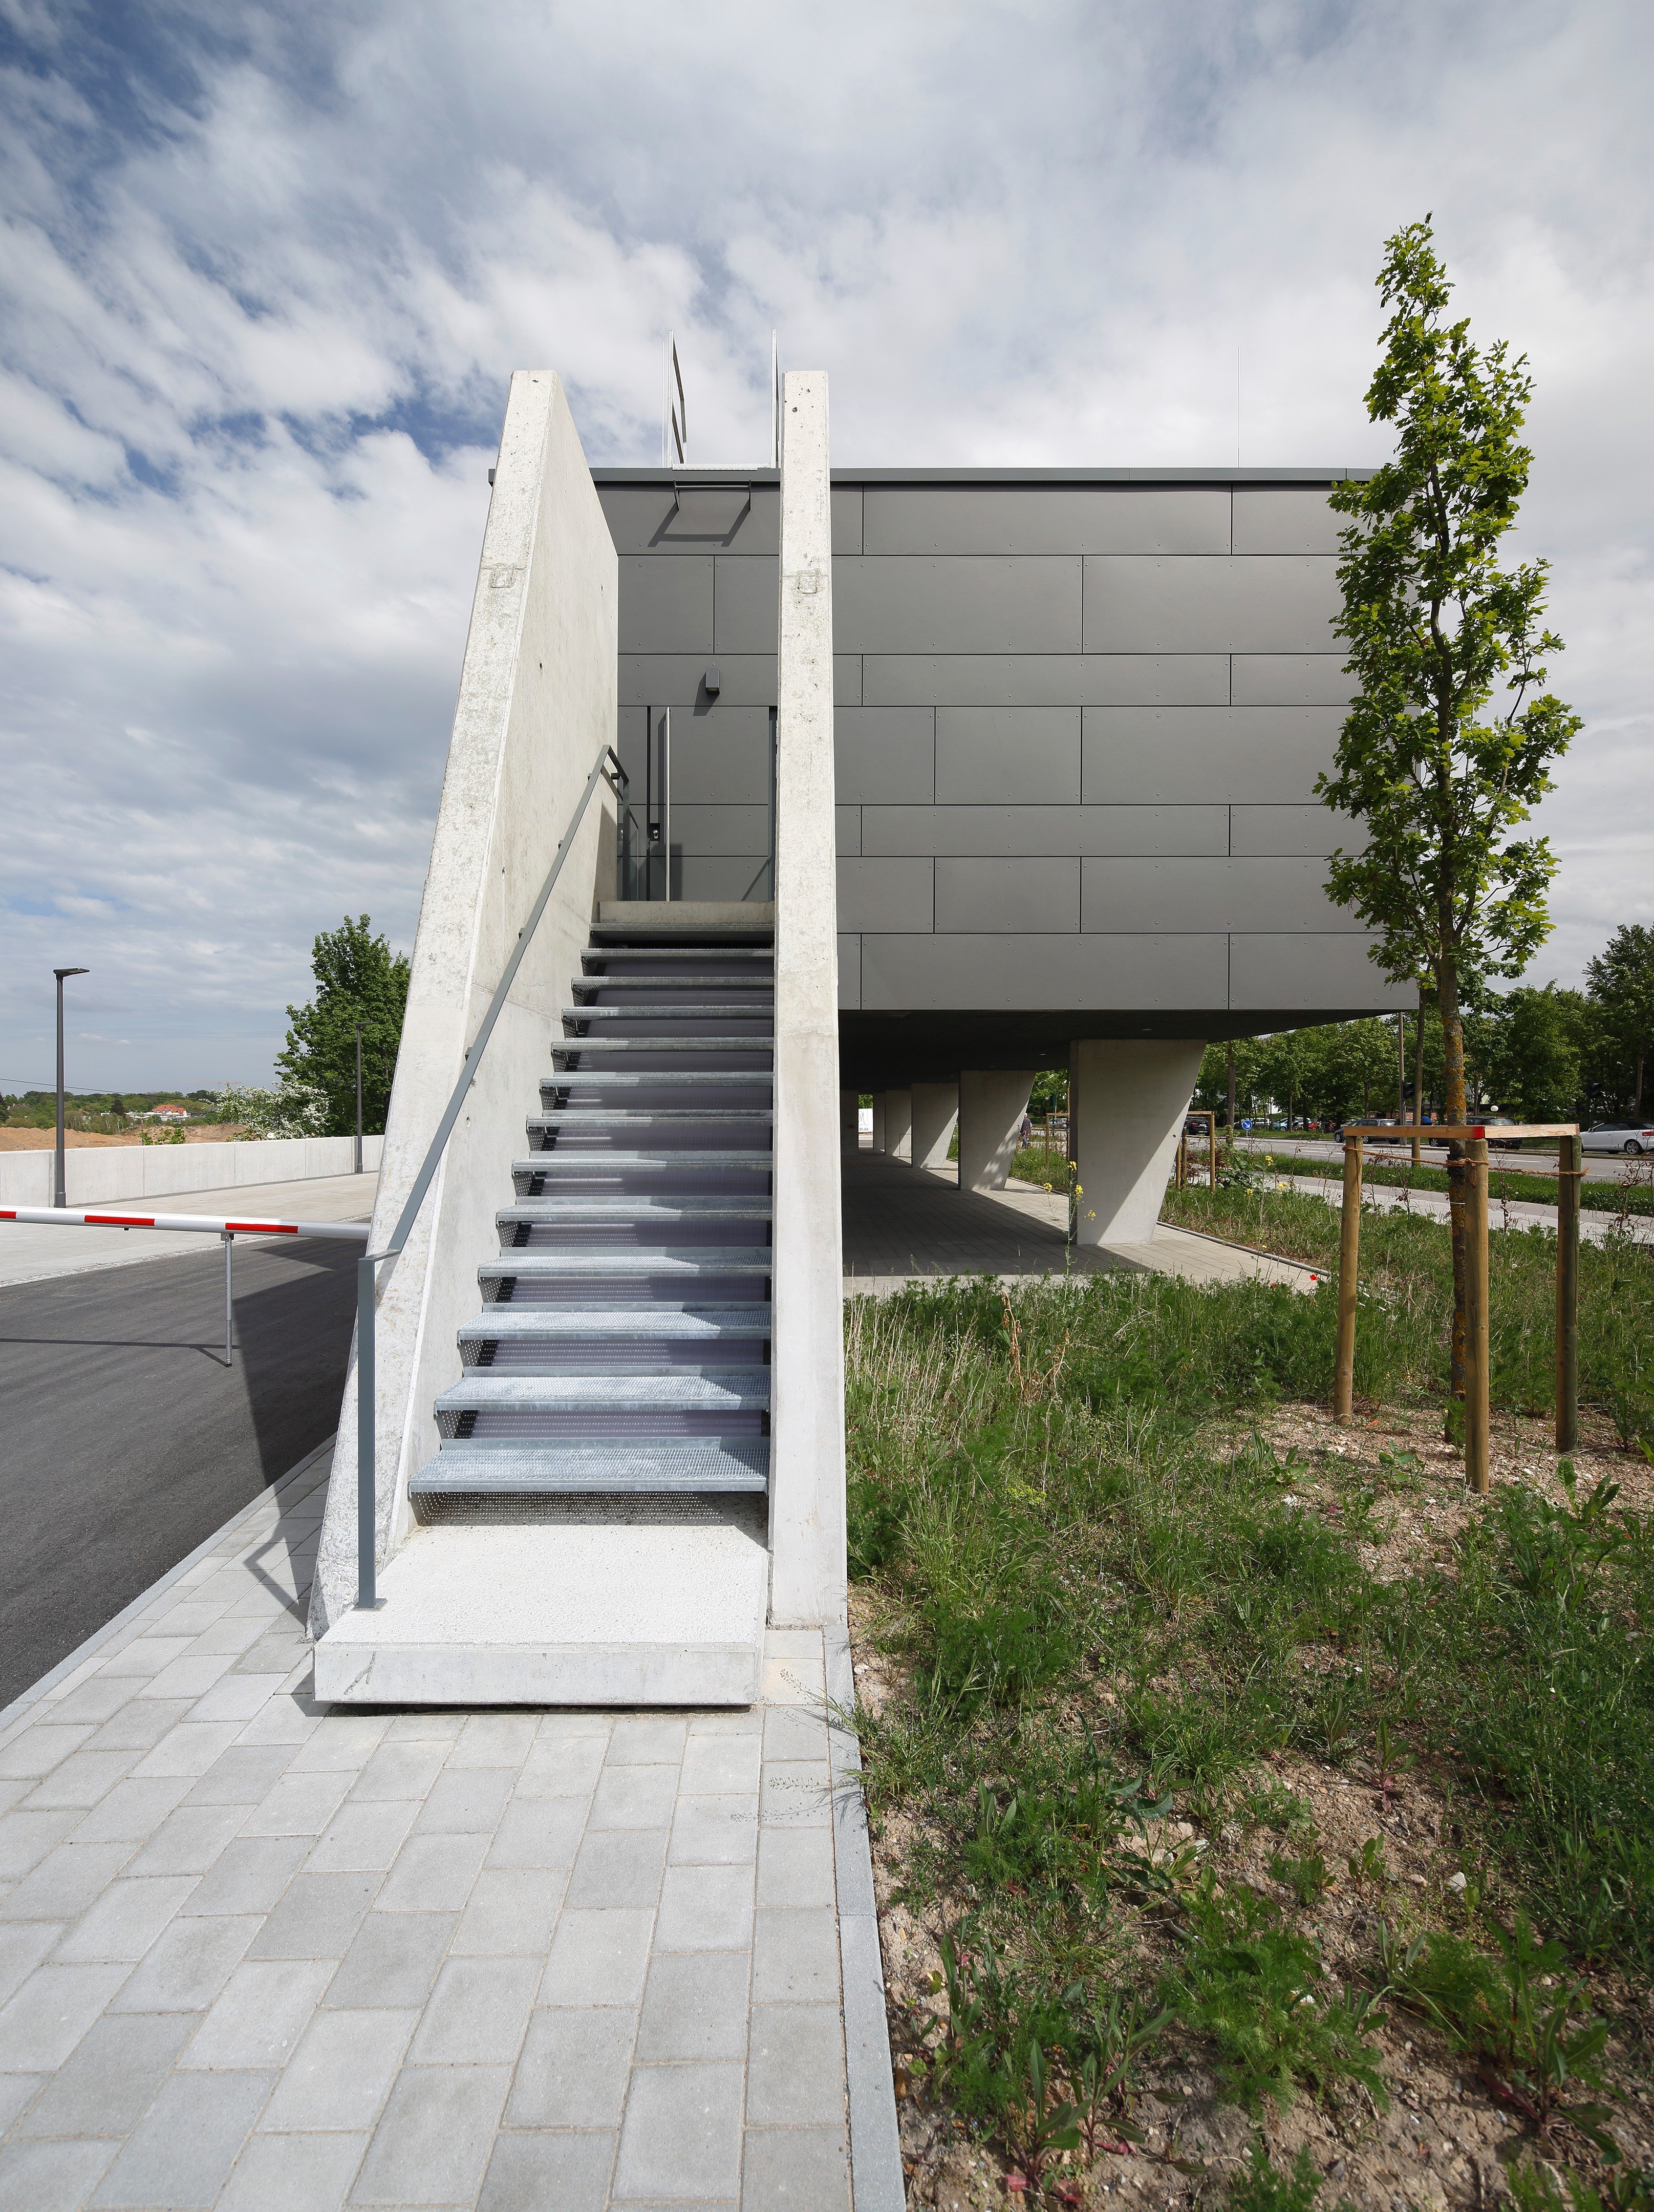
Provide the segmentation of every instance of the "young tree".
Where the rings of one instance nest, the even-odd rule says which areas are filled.
[[[1342,611],[1334,629],[1347,643],[1357,692],[1342,732],[1333,774],[1317,781],[1324,803],[1363,822],[1364,849],[1332,855],[1326,888],[1334,902],[1353,908],[1376,936],[1370,957],[1394,981],[1419,981],[1433,995],[1443,1030],[1445,1116],[1452,1123],[1466,1117],[1463,1006],[1481,978],[1518,976],[1550,929],[1544,894],[1555,865],[1547,840],[1517,834],[1552,783],[1548,770],[1581,722],[1545,685],[1545,659],[1562,641],[1542,624],[1547,563],[1499,566],[1500,542],[1514,524],[1532,459],[1520,438],[1533,380],[1503,341],[1479,349],[1465,321],[1445,321],[1450,285],[1427,218],[1389,239],[1378,286],[1390,312],[1382,357],[1366,398],[1370,420],[1396,424],[1395,456],[1367,480],[1335,485],[1329,502],[1351,521],[1341,536]],[[1461,1209],[1454,1205],[1456,1347],[1462,1343],[1465,1273]]]
[[[1603,951],[1586,963],[1590,994],[1601,1010],[1605,1031],[1626,1066],[1628,1076],[1629,1109],[1633,1118],[1644,1114],[1647,1065],[1654,1048],[1654,930],[1639,924],[1621,925]]]
[[[325,1133],[344,1135],[355,1129],[355,1024],[362,1024],[363,1127],[367,1133],[383,1132],[399,1044],[409,984],[409,957],[392,953],[385,936],[374,936],[366,913],[353,921],[348,915],[336,930],[321,933],[313,942],[312,969],[318,989],[311,1005],[287,1007],[291,1024],[284,1048],[275,1063],[288,1085],[311,1087],[326,1101]]]

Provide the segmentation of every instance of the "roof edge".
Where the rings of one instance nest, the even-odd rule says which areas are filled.
[[[833,482],[845,484],[995,484],[1015,485],[1164,484],[1191,485],[1327,485],[1342,481],[1368,481],[1376,471],[1354,467],[1278,468],[844,468],[831,470]],[[774,467],[701,469],[606,465],[591,469],[597,483],[718,485],[770,483],[779,481]]]

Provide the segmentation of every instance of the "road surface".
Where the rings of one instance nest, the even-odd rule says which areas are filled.
[[[222,1255],[218,1241],[193,1239],[176,1255],[0,1288],[0,1519],[5,1569],[0,1578],[0,1707],[17,1696],[332,1432],[336,1425],[354,1316],[355,1244],[324,1239],[237,1244],[235,1261],[237,1350],[232,1369],[224,1366]],[[42,1233],[67,1239],[85,1232],[54,1228]]]

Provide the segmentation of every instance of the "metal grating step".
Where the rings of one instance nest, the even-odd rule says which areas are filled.
[[[668,1226],[694,1222],[768,1222],[773,1211],[768,1196],[715,1198],[639,1196],[553,1196],[519,1200],[495,1214],[498,1224],[578,1223],[583,1222]]]
[[[409,1480],[409,1493],[415,1497],[463,1493],[528,1496],[701,1492],[762,1493],[767,1487],[769,1449],[767,1439],[752,1438],[729,1443],[646,1441],[612,1445],[449,1443]]]
[[[584,1088],[643,1089],[742,1090],[757,1092],[772,1089],[772,1074],[770,1071],[686,1070],[654,1073],[596,1070],[561,1070],[539,1079],[542,1102],[546,1092]]]
[[[671,1054],[726,1054],[731,1051],[755,1054],[770,1051],[770,1042],[760,1037],[725,1034],[677,1037],[571,1039],[552,1042],[554,1059],[573,1052],[585,1056],[595,1052],[633,1054],[642,1052]]]
[[[714,1376],[692,1374],[525,1376],[483,1372],[469,1375],[439,1395],[434,1404],[438,1419],[488,1413],[712,1414],[719,1418],[766,1410],[770,1399],[770,1370],[759,1367],[727,1370]]]
[[[513,1337],[578,1341],[674,1340],[712,1345],[729,1339],[749,1340],[769,1333],[772,1308],[766,1300],[737,1304],[688,1304],[669,1308],[613,1305],[597,1309],[527,1309],[496,1304],[459,1328],[456,1339],[460,1345]]]
[[[646,1000],[611,1006],[576,1006],[560,1009],[563,1021],[609,1023],[652,1018],[680,1022],[733,1019],[773,1025],[773,1006],[763,1004],[651,1001]]]
[[[732,1148],[723,1151],[682,1147],[646,1152],[614,1150],[584,1152],[554,1148],[512,1163],[512,1175],[518,1177],[633,1172],[681,1173],[689,1170],[724,1172],[736,1169],[768,1172],[774,1158],[770,1149]]]

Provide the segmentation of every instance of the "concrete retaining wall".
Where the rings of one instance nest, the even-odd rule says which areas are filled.
[[[115,1146],[67,1149],[65,1156],[66,1199],[70,1207],[350,1174],[355,1163],[354,1136],[159,1146]],[[48,1150],[0,1154],[0,1205],[48,1206],[52,1203],[54,1152]],[[363,1168],[377,1170],[385,1139],[380,1135],[363,1138]]]

